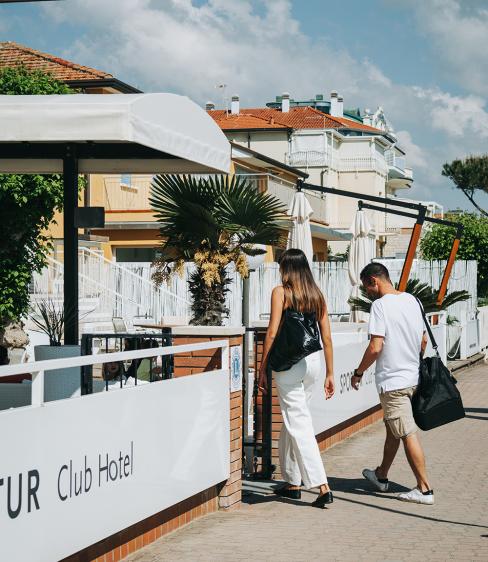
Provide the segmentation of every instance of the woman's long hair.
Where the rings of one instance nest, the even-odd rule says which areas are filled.
[[[308,260],[302,250],[296,249],[288,249],[282,255],[279,260],[280,271],[285,297],[285,307],[293,309],[300,312],[314,312],[318,321],[323,317],[326,308],[324,296],[315,282]]]

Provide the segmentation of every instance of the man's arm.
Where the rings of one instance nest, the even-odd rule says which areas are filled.
[[[367,370],[377,359],[382,350],[384,342],[384,336],[372,335],[368,346],[359,365],[351,379],[351,383],[354,389],[358,390],[361,379],[365,370]]]

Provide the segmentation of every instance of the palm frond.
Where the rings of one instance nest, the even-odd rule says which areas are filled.
[[[470,298],[470,294],[464,290],[454,291],[450,293],[446,294],[443,301],[440,310],[446,310],[451,306],[456,303],[465,301]]]

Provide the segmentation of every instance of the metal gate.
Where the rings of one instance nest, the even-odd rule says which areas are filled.
[[[81,340],[81,355],[90,355],[94,353],[94,348],[98,347],[99,353],[107,353],[115,351],[134,350],[155,347],[173,346],[173,340],[170,328],[163,328],[161,332],[155,333],[151,332],[123,333],[99,333],[83,334]],[[125,364],[114,364],[112,372],[108,373],[107,365],[112,366],[112,364],[105,364],[105,369],[99,374],[105,382],[106,389],[108,389],[109,381],[118,380],[122,387],[124,379],[133,377],[136,385],[139,377],[139,362],[135,360]],[[174,359],[172,355],[161,356],[161,374],[154,377],[154,369],[153,358],[149,359],[148,382],[153,382],[157,380],[172,378],[174,369]],[[93,365],[82,367],[81,378],[81,394],[93,394]]]
[[[247,328],[244,340],[243,353],[244,358],[243,365],[244,374],[243,395],[243,476],[248,479],[271,479],[276,466],[272,463],[272,433],[273,421],[272,417],[273,397],[273,389],[271,368],[267,370],[268,392],[263,395],[258,389],[258,375],[261,361],[264,339],[266,328]]]

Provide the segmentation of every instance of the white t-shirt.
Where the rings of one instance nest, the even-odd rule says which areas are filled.
[[[384,343],[383,348],[376,362],[376,369],[375,373],[376,385],[379,393],[394,390],[408,388],[418,384],[419,370],[419,360],[424,329],[423,319],[418,301],[411,295],[407,293],[387,294],[372,303],[369,321],[369,335],[384,336]]]

